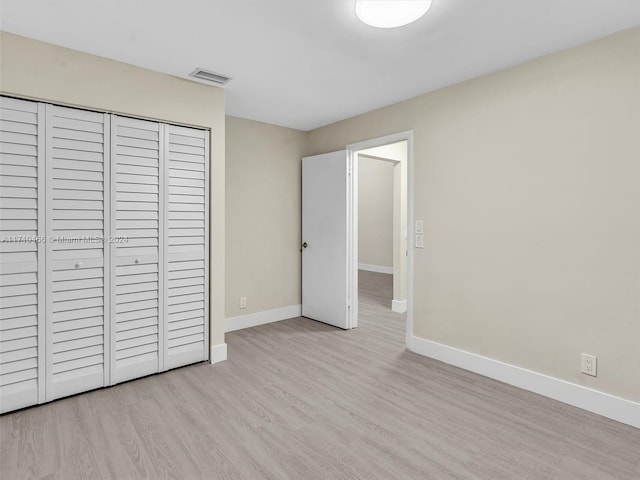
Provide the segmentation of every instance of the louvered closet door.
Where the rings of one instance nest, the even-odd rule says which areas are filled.
[[[112,309],[115,313],[112,331],[112,384],[162,370],[161,345],[163,331],[159,319],[163,318],[159,287],[162,283],[162,271],[159,261],[162,256],[162,245],[159,234],[163,226],[160,205],[161,172],[160,141],[164,126],[154,122],[112,116],[112,166],[115,170],[115,180],[112,186],[112,196],[115,200],[112,213],[114,242],[112,248],[112,262],[115,274],[112,278]]]
[[[47,400],[53,399],[107,385],[108,381],[109,330],[108,326],[109,310],[109,285],[104,278],[108,278],[109,250],[105,243],[109,233],[108,216],[104,214],[109,204],[109,115],[48,105],[46,122],[47,160],[47,296]]]
[[[44,107],[36,103],[0,97],[0,413],[20,408],[43,401],[44,331],[40,319],[44,319],[44,244],[40,241],[44,234],[44,176],[40,175],[43,163],[43,150],[38,145],[43,133]]]
[[[165,296],[167,304],[165,354],[165,369],[208,359],[208,319],[208,181],[209,137],[206,131],[173,126],[166,126],[167,133],[165,137],[167,197],[166,201],[167,215],[166,236],[167,240],[166,257],[167,278]]]

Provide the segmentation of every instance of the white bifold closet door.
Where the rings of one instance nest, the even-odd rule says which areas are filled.
[[[112,232],[112,288],[113,336],[111,356],[111,374],[112,384],[163,370],[162,355],[163,321],[163,304],[159,290],[163,280],[163,270],[160,260],[163,256],[163,242],[159,241],[164,227],[161,203],[164,173],[160,168],[163,163],[160,147],[165,127],[159,123],[128,118],[113,115],[112,120],[112,164],[116,174],[112,185]]]
[[[45,234],[44,193],[44,175],[40,174],[44,164],[44,152],[41,140],[44,135],[44,108],[36,103],[0,97],[0,413],[20,408],[44,401],[43,369],[44,327],[37,319],[44,317],[44,274],[45,244],[41,241]]]
[[[49,400],[104,386],[109,384],[109,318],[110,295],[108,278],[109,250],[107,243],[109,232],[110,179],[109,126],[110,116],[106,114],[47,105],[46,127],[47,237],[47,301],[46,332],[47,340],[46,399]]]
[[[208,273],[209,132],[109,114],[0,97],[0,413],[44,402],[207,359],[209,338]]]
[[[208,293],[209,289],[208,254],[208,179],[209,137],[206,131],[166,125],[165,149],[166,213],[166,237],[165,264],[167,278],[164,297],[167,303],[165,354],[165,369],[208,359]]]

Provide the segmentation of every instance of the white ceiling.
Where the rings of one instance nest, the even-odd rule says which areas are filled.
[[[181,77],[200,67],[233,77],[226,89],[227,114],[304,130],[308,130],[491,72],[622,30],[640,25],[640,0],[434,0],[432,8],[420,21],[398,29],[374,29],[363,24],[355,17],[355,0],[0,0],[0,26],[3,30]]]

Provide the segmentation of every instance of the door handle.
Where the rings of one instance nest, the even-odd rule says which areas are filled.
[[[307,242],[303,242],[301,246],[300,252],[301,250],[302,252],[302,250],[307,248],[308,247],[308,243]]]

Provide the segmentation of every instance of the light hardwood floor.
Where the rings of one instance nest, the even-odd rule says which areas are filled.
[[[583,411],[408,352],[404,346],[404,316],[390,312],[390,275],[361,272],[360,327],[346,332],[309,320],[298,318],[227,334],[229,360],[214,366],[201,364],[57,401],[0,417],[0,479],[9,480],[33,478],[176,479],[393,479],[593,479],[640,480],[640,430]]]

